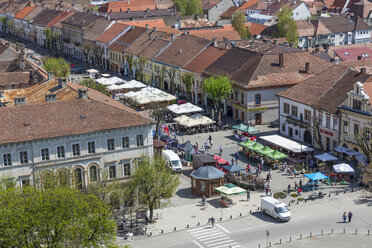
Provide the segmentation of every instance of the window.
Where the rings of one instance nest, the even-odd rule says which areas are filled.
[[[329,115],[326,115],[326,128],[330,128],[331,124],[330,126],[330,121],[331,119]]]
[[[21,151],[20,154],[20,162],[21,164],[25,164],[28,163],[28,155],[27,151]]]
[[[261,104],[261,94],[256,94],[255,97],[255,104],[257,105]]]
[[[143,146],[144,144],[143,139],[143,135],[138,135],[136,136],[137,146]]]
[[[6,153],[8,154],[3,154],[3,165],[6,166],[11,166],[12,164],[12,160],[11,153]]]
[[[285,124],[282,124],[282,131],[285,132],[286,130],[286,128]]]
[[[97,171],[97,167],[93,165],[89,168],[89,176],[90,182],[94,182],[98,181]]]
[[[112,139],[107,139],[107,150],[110,151],[115,150],[115,142],[114,138],[110,138]]]
[[[333,147],[337,147],[338,143],[336,140],[333,140]]]
[[[116,166],[114,165],[112,166],[110,166],[109,169],[109,175],[110,179],[115,178],[116,178]]]
[[[357,135],[359,132],[359,125],[354,123],[354,135]]]
[[[371,140],[371,134],[368,127],[367,129],[366,127],[366,138],[368,141]]]
[[[58,146],[57,149],[57,157],[60,158],[65,158],[65,147],[63,146]]]
[[[338,121],[337,117],[334,117],[333,120],[333,130],[337,130],[337,127]]]
[[[244,104],[244,94],[242,92],[241,97],[241,104]]]
[[[348,133],[348,123],[349,122],[345,121],[344,122],[343,128],[344,127],[343,129],[344,133]]]
[[[25,187],[30,185],[30,180],[28,179],[22,179],[21,183],[21,187]]]
[[[311,121],[311,111],[308,110],[304,110],[304,117],[305,121]]]
[[[88,154],[92,154],[96,153],[95,148],[95,141],[91,141],[89,142],[88,143]]]
[[[239,92],[235,91],[235,100],[238,101],[238,93]]]
[[[361,110],[362,104],[363,103],[359,100],[353,99],[353,109],[360,110]]]
[[[79,156],[80,154],[80,145],[78,144],[73,144],[72,146],[72,150],[73,156]]]
[[[129,148],[129,137],[128,136],[126,137],[122,137],[122,148]]]
[[[298,130],[295,130],[295,135],[298,136],[299,136],[299,134]]]
[[[131,167],[130,169],[130,163],[125,163],[124,165],[123,163],[124,172],[124,176],[130,176],[131,174],[131,169],[130,171]]]
[[[285,114],[289,114],[290,112],[290,105],[288,103],[284,103],[283,106],[284,112]]]
[[[320,111],[318,115],[319,121],[319,125],[322,126],[323,124],[323,113],[321,112]]]
[[[298,110],[297,106],[292,105],[291,108],[291,114],[292,116],[296,116],[297,118],[298,114]]]
[[[41,151],[41,157],[42,161],[45,161],[50,160],[49,153],[49,149],[47,148],[42,148]]]

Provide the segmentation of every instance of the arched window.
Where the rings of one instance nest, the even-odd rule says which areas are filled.
[[[59,186],[64,187],[66,187],[70,185],[69,180],[69,178],[68,171],[64,169],[61,169],[58,173],[58,182]]]
[[[90,182],[96,182],[98,181],[98,177],[97,168],[95,165],[92,165],[89,169],[89,176]]]
[[[78,167],[74,171],[74,177],[75,187],[78,189],[82,189],[83,187],[83,183],[82,181],[83,177],[82,173],[82,169]]]

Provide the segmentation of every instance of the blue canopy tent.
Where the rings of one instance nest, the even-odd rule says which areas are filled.
[[[313,194],[314,192],[315,188],[314,190],[315,181],[319,180],[328,179],[328,176],[326,176],[323,174],[319,172],[315,172],[317,173],[305,174],[304,176],[310,179],[311,181],[312,179],[313,190]]]
[[[236,172],[242,171],[245,169],[240,166],[236,164],[232,164],[234,165],[228,165],[221,167],[224,169],[228,171],[229,172],[235,173]]]

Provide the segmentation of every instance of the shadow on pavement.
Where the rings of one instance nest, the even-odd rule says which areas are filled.
[[[196,199],[201,197],[194,196],[191,191],[191,188],[182,188],[177,191],[176,192],[175,194],[180,197],[182,198],[191,199]]]
[[[369,207],[371,207],[372,205],[372,196],[364,196],[360,197],[358,199],[354,200],[354,203],[358,205],[362,205],[363,204]]]
[[[280,224],[280,222],[279,222],[275,219],[270,216],[267,215],[260,211],[254,211],[256,212],[252,212],[252,216],[254,216],[263,221],[277,224]]]

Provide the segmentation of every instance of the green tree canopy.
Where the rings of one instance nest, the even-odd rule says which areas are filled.
[[[68,77],[70,73],[70,64],[68,63],[62,58],[61,57],[57,58],[50,57],[50,58],[45,59],[43,62],[44,65],[43,66],[44,69],[49,72],[50,71],[57,77]]]
[[[178,176],[178,175],[172,173],[172,171],[166,167],[165,161],[158,157],[151,158],[146,156],[143,160],[136,162],[136,168],[131,179],[129,183],[133,190],[138,189],[138,196],[139,200],[144,202],[148,206],[150,214],[150,222],[153,218],[153,210],[158,207],[160,207],[160,200],[165,199],[169,199],[174,193],[176,189],[180,182]]]
[[[107,206],[93,195],[88,193],[84,193],[71,188],[55,188],[44,190],[40,190],[30,187],[24,188],[12,188],[0,191],[0,247],[33,247],[37,248],[46,247],[93,247],[112,246],[115,239],[115,224],[110,218],[110,212]]]
[[[234,28],[238,33],[241,39],[249,39],[251,35],[250,30],[249,28],[245,26],[247,20],[245,15],[244,12],[239,11],[232,16],[232,24]]]
[[[205,78],[203,89],[207,96],[213,100],[214,106],[218,107],[218,105],[222,99],[224,99],[228,98],[232,90],[232,83],[229,78],[228,76],[220,76],[214,77],[216,76],[212,76],[209,78]]]
[[[201,0],[175,0],[174,3],[175,6],[177,11],[179,11],[182,16],[198,15],[203,13],[202,4]]]
[[[285,37],[289,43],[293,43],[293,44],[296,48],[298,44],[298,38],[297,25],[295,20],[293,20],[292,15],[292,11],[287,7],[283,7],[280,12],[279,11],[278,18],[279,20],[277,25],[278,29],[278,33],[276,36],[274,33],[274,36],[283,37]]]
[[[83,80],[79,82],[79,84],[87,87],[98,91],[109,96],[111,96],[111,95],[108,91],[105,85],[99,84],[94,80],[90,78],[86,79],[83,79]]]

